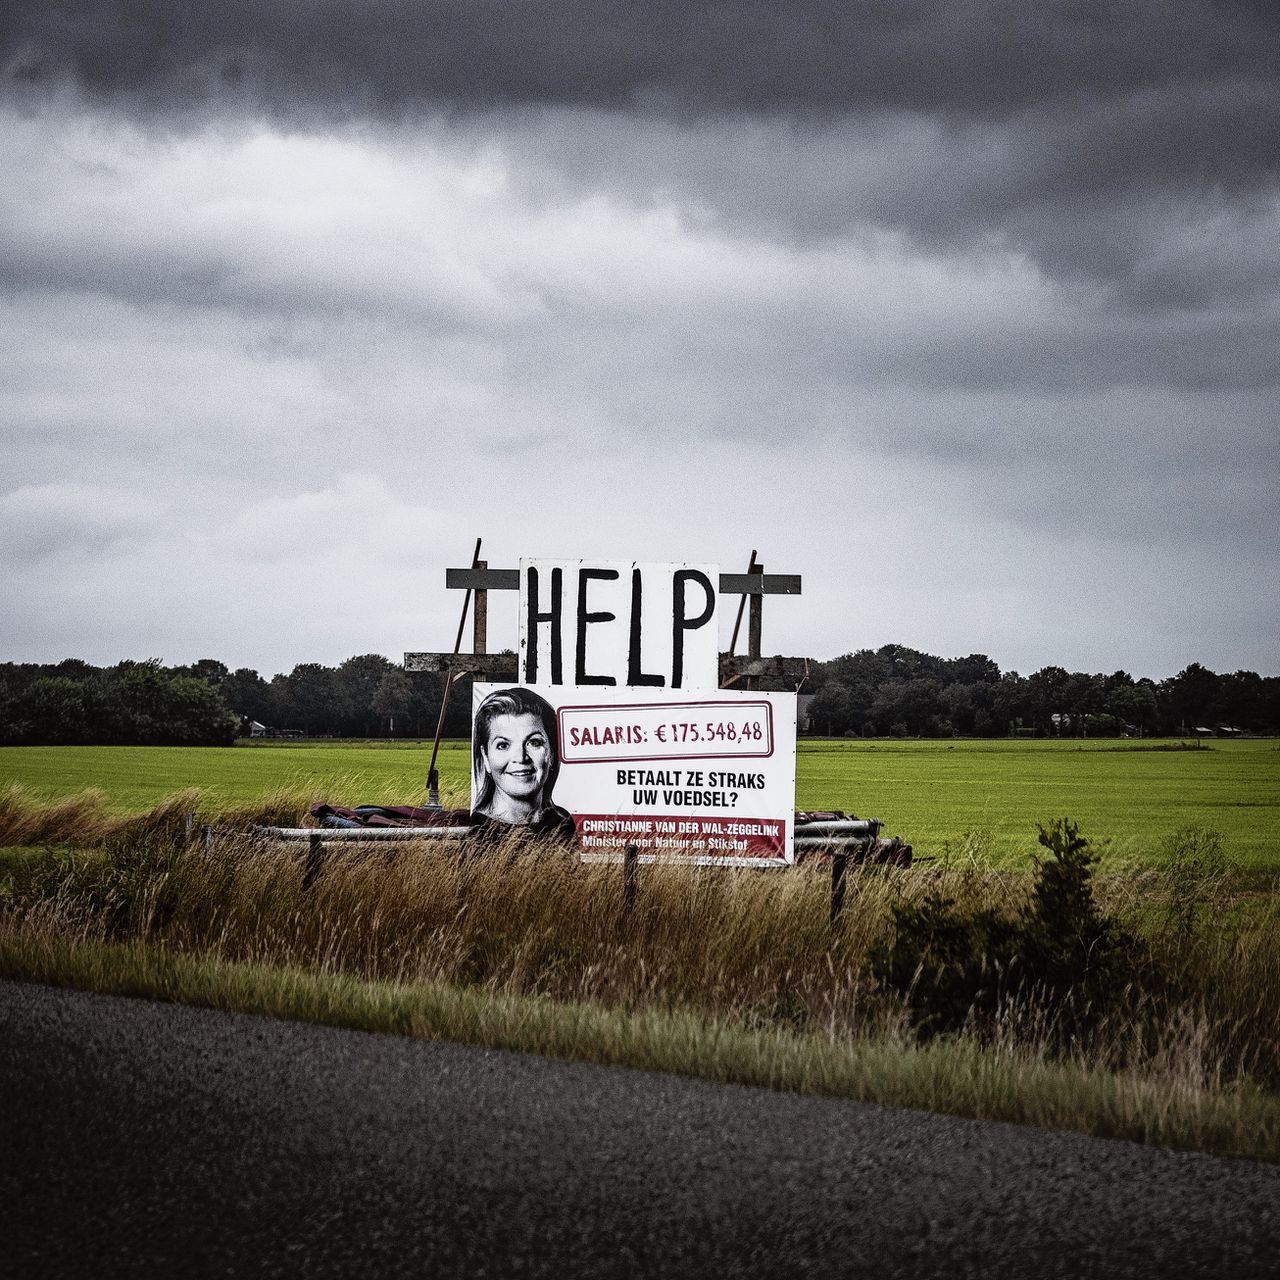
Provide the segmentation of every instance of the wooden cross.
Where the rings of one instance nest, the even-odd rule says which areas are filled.
[[[471,567],[446,569],[446,588],[468,591],[468,599],[474,598],[472,653],[459,652],[466,610],[465,603],[454,652],[405,652],[404,669],[408,672],[431,672],[455,679],[464,675],[481,676],[497,681],[518,679],[518,657],[513,653],[489,654],[487,638],[487,593],[494,590],[520,590],[520,570],[491,568],[477,556]],[[762,607],[764,595],[801,595],[801,575],[767,575],[753,553],[747,574],[720,573],[718,588],[720,595],[739,595],[749,602],[747,654],[734,655],[738,627],[729,651],[719,655],[720,688],[728,688],[742,681],[747,689],[757,689],[762,678],[774,678],[797,688],[808,678],[810,659],[799,657],[765,656],[761,653]]]

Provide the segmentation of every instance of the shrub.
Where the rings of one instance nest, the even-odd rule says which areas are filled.
[[[1013,915],[988,908],[958,910],[954,899],[928,894],[920,904],[894,904],[894,941],[870,949],[870,969],[883,987],[900,995],[915,1027],[924,1036],[956,1031],[972,1023],[979,1032],[989,1029],[1012,1000],[1038,1007],[1058,1040],[1064,1043],[1103,1018],[1142,976],[1143,962],[1135,939],[1099,909],[1093,895],[1092,874],[1096,859],[1075,824],[1065,818],[1039,828],[1039,840],[1050,856],[1036,860],[1034,886],[1028,902]]]
[[[1024,985],[1035,988],[1057,1006],[1066,1031],[1071,1032],[1104,1015],[1141,976],[1142,962],[1136,941],[1120,924],[1100,911],[1093,895],[1092,875],[1097,860],[1075,824],[1066,818],[1039,829],[1039,843],[1050,851],[1050,857],[1036,861],[1035,883],[1029,904],[1020,913],[1017,934]]]
[[[995,910],[956,911],[956,900],[929,893],[919,904],[905,903],[892,905],[895,933],[891,946],[881,943],[872,948],[869,957],[873,974],[888,988],[906,999],[916,1029],[926,1036],[960,1029],[976,1015],[993,1015],[1006,995],[1010,961],[1015,951],[1011,944],[1012,922]]]

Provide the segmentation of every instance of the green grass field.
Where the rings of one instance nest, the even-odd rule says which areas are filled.
[[[921,855],[1021,866],[1036,848],[1035,826],[1054,816],[1070,815],[1093,841],[1107,840],[1104,865],[1116,870],[1157,860],[1163,840],[1180,827],[1195,826],[1217,831],[1232,862],[1242,866],[1280,868],[1280,743],[1275,740],[1214,741],[1203,750],[1158,749],[1176,744],[1120,741],[801,741],[798,754],[797,807],[834,808],[884,820],[886,834],[902,834]],[[90,787],[102,790],[116,813],[142,812],[173,792],[199,787],[207,809],[245,803],[280,787],[297,788],[337,804],[422,802],[431,744],[329,743],[243,746],[230,749],[61,747],[0,749],[0,785],[15,781],[41,797],[65,796]],[[445,743],[439,761],[446,801],[465,803],[468,773],[467,743]]]
[[[1011,741],[806,742],[800,746],[796,800],[799,807],[829,805],[884,819],[887,834],[899,834],[914,843],[917,853],[955,857],[969,852],[1000,865],[1024,865],[1026,854],[1036,848],[1035,823],[1068,814],[1092,840],[1109,839],[1104,863],[1114,870],[1157,859],[1165,836],[1183,827],[1195,826],[1218,831],[1230,860],[1240,865],[1280,868],[1280,741],[1216,741],[1206,750],[1153,749],[1177,744],[1123,741],[1067,742]]]

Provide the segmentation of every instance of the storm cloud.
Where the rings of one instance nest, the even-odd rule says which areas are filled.
[[[200,114],[215,107],[266,113],[283,122],[334,121],[559,109],[642,117],[719,142],[712,122],[747,118],[788,127],[799,152],[774,162],[784,176],[794,162],[801,182],[788,193],[799,227],[831,233],[864,219],[946,241],[995,233],[1038,250],[1063,270],[1079,259],[1098,269],[1131,267],[1136,253],[1117,229],[1103,229],[1104,250],[1093,247],[1105,209],[1130,222],[1163,204],[1194,202],[1204,213],[1249,196],[1274,197],[1280,130],[1280,39],[1275,8],[1267,3],[979,3],[845,4],[558,2],[454,3],[218,0],[202,5],[75,2],[10,5],[0,27],[6,82],[26,96],[71,85],[127,110]],[[824,166],[833,191],[813,209],[806,166]],[[860,174],[868,149],[881,155],[869,183]],[[1063,235],[1050,235],[1049,224],[1066,217]]]
[[[591,0],[386,0],[364,5],[345,0],[217,0],[187,9],[155,0],[16,0],[2,28],[12,74],[29,82],[71,75],[97,93],[182,102],[206,93],[248,93],[267,106],[305,100],[330,111],[335,101],[390,110],[439,101],[471,106],[567,104],[619,108],[669,105],[676,110],[830,113],[894,110],[1001,118],[1049,99],[1120,98],[1145,91],[1215,83],[1267,83],[1274,77],[1275,17],[1268,0],[1095,3],[937,0],[889,5],[873,0],[806,3]]]
[[[531,553],[738,561],[755,545],[773,569],[806,573],[806,600],[771,612],[766,645],[819,655],[891,639],[946,653],[979,650],[1026,671],[1048,662],[1164,675],[1191,661],[1274,670],[1280,657],[1274,590],[1280,462],[1280,16],[1271,4],[866,4],[243,3],[9,5],[0,21],[0,165],[0,317],[7,349],[0,390],[9,589],[57,603],[8,626],[9,657],[221,656],[270,668],[362,650],[432,647],[456,605],[439,586],[474,530],[492,536],[491,564]],[[340,580],[393,605],[369,612],[336,593],[328,610],[272,617],[280,598]]]

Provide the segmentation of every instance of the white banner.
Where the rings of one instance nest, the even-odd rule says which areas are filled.
[[[718,566],[703,564],[665,564],[524,559],[520,560],[519,669],[522,682],[531,685],[696,689],[716,690],[719,683],[718,644]]]
[[[702,863],[752,865],[793,861],[796,694],[719,690],[690,694],[672,690],[475,684],[473,697],[472,818],[479,826],[528,825],[536,833],[575,841],[584,858],[620,856],[630,844],[644,857],[672,857]]]

